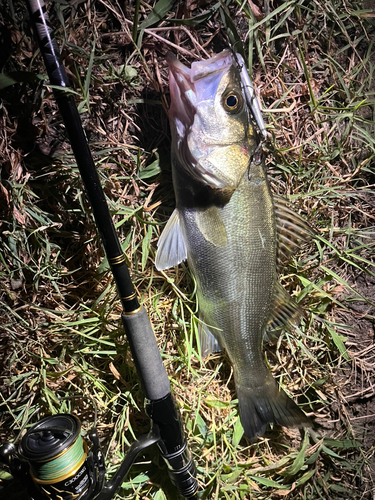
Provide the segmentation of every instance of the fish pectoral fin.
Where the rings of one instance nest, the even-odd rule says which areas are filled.
[[[219,210],[216,206],[212,206],[208,208],[203,210],[197,210],[195,216],[195,220],[198,228],[206,240],[212,244],[217,247],[224,247],[227,243],[227,236],[225,227],[220,215]]]
[[[301,216],[289,208],[287,200],[277,196],[273,196],[276,218],[278,241],[278,264],[281,266],[290,260],[292,254],[300,250],[301,244],[308,243],[314,238],[315,233],[314,231]]]
[[[199,318],[198,329],[198,334],[200,346],[201,353],[203,357],[205,357],[212,353],[220,352],[222,349],[219,344],[215,336],[210,329],[208,325],[207,325]]]
[[[158,270],[164,270],[176,266],[187,258],[187,251],[181,228],[179,213],[177,209],[175,209],[167,223],[158,241],[158,248],[155,260],[155,265]]]
[[[293,299],[279,282],[276,286],[276,291],[274,295],[273,313],[266,330],[263,339],[265,341],[269,341],[278,336],[283,329],[293,326],[298,323],[303,314],[303,310]]]

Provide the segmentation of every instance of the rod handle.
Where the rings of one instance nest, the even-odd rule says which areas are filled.
[[[142,388],[147,399],[152,400],[160,400],[170,393],[170,383],[164,367],[160,353],[149,318],[145,309],[141,306],[138,311],[126,314],[122,314],[122,319],[124,327],[129,343],[131,351],[137,370],[138,375],[141,381]]]

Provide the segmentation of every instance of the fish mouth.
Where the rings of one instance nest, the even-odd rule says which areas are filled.
[[[166,59],[170,72],[170,87],[171,103],[169,114],[171,119],[178,120],[177,127],[178,136],[182,137],[193,123],[196,111],[197,99],[196,99],[198,88],[200,92],[201,100],[207,98],[215,92],[219,80],[223,72],[233,64],[233,55],[230,50],[226,49],[208,60],[196,61],[192,63],[190,68],[181,63],[172,52],[168,52]],[[205,80],[204,85],[200,85],[203,79]]]
[[[191,80],[191,69],[180,62],[172,52],[168,52],[166,58],[169,69],[169,83],[171,100],[171,104],[169,110],[169,115],[170,119],[175,121],[178,135],[181,138],[194,121],[196,99],[194,84]]]

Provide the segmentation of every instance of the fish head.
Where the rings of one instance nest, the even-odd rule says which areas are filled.
[[[171,103],[169,114],[172,132],[172,147],[179,164],[195,180],[218,190],[233,192],[236,188],[248,168],[250,160],[257,144],[257,140],[250,118],[250,111],[248,107],[241,77],[241,67],[235,54],[227,49],[208,60],[192,62],[191,69],[182,64],[173,54],[169,53],[167,59],[170,71],[170,85]]]

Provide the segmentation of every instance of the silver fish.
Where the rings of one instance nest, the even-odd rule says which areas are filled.
[[[209,60],[194,62],[189,69],[169,53],[171,107],[169,111],[172,135],[172,162],[176,207],[160,238],[156,258],[156,267],[160,270],[175,266],[186,258],[197,283],[197,295],[200,318],[200,337],[201,349],[205,354],[225,349],[233,366],[241,420],[246,436],[251,439],[264,433],[269,423],[291,426],[308,425],[307,417],[276,383],[265,363],[262,343],[272,329],[292,322],[301,314],[299,309],[277,280],[277,259],[286,259],[298,240],[310,234],[307,225],[280,200],[272,197],[260,151],[259,141],[252,119],[256,122],[262,135],[266,133],[259,109],[255,104],[253,91],[242,58],[227,49]]]

